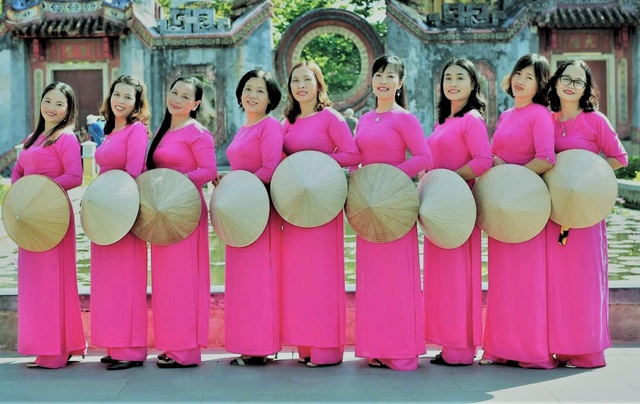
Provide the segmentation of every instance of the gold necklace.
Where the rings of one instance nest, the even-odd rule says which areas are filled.
[[[573,119],[569,126],[566,129],[560,120],[558,121],[562,129],[562,137],[566,137],[567,133],[567,132],[575,123],[579,114],[579,112]]]

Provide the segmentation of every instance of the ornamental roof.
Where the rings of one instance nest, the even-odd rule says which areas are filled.
[[[129,30],[126,26],[106,20],[101,16],[76,16],[72,17],[70,15],[67,19],[36,21],[30,24],[19,25],[10,27],[13,36],[26,38],[33,37],[48,37],[52,38],[59,37],[72,37],[99,36],[103,35],[112,36],[118,35]]]
[[[535,17],[534,21],[537,26],[543,28],[573,29],[614,28],[633,26],[640,26],[640,10],[628,8],[616,5],[583,5],[578,7],[560,7],[547,11],[543,11]]]

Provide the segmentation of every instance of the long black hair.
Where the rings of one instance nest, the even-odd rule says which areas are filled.
[[[171,125],[172,115],[166,107],[162,123],[151,143],[147,157],[146,165],[148,170],[156,168],[156,165],[153,159],[153,155],[159,144]],[[195,101],[201,101],[203,94],[203,83],[196,77],[188,75],[180,76],[169,87],[170,92],[178,82],[182,82],[193,85],[195,91]],[[197,118],[200,108],[200,103],[194,110],[190,111],[190,117],[194,119]]]
[[[584,70],[586,78],[586,83],[583,94],[579,101],[579,107],[585,112],[592,112],[597,108],[598,104],[597,99],[598,95],[598,91],[593,79],[592,72],[586,63],[581,60],[573,60],[569,61],[565,61],[559,65],[554,74],[550,79],[547,85],[547,93],[549,101],[549,106],[552,111],[557,112],[561,109],[560,101],[556,87],[558,81],[568,66],[574,65]]]
[[[486,101],[482,95],[479,84],[477,71],[473,63],[469,59],[456,57],[449,59],[443,68],[440,83],[440,97],[437,108],[437,118],[439,124],[443,124],[451,113],[451,101],[446,97],[443,84],[445,77],[445,73],[448,68],[453,65],[458,66],[466,71],[470,77],[472,89],[468,99],[465,105],[459,111],[454,114],[454,117],[462,117],[464,114],[473,109],[477,110],[484,119],[486,108]]]
[[[550,75],[550,71],[551,69],[548,60],[543,55],[532,53],[523,56],[517,61],[510,75],[503,80],[502,87],[512,98],[515,98],[512,89],[511,80],[516,73],[530,66],[533,66],[535,77],[537,81],[537,91],[532,100],[532,102],[545,106],[548,106],[548,102],[546,94],[546,88]]]
[[[67,105],[67,112],[64,118],[53,128],[44,135],[46,139],[44,145],[45,147],[53,144],[58,139],[50,139],[54,134],[65,127],[75,127],[78,117],[78,110],[77,99],[74,91],[71,86],[62,82],[56,81],[49,84],[43,91],[40,101],[41,104],[47,93],[53,90],[58,90],[66,97]],[[24,149],[27,149],[33,145],[44,132],[45,128],[45,121],[40,107],[40,112],[38,122],[32,136],[24,143]]]
[[[404,63],[396,56],[384,55],[374,60],[371,71],[372,78],[377,72],[392,71],[398,74],[402,86],[395,92],[395,102],[400,106],[405,109],[407,108],[407,102],[404,81],[406,72]],[[378,102],[376,97],[376,107]]]

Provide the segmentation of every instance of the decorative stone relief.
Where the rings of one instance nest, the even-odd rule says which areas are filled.
[[[230,29],[230,19],[215,19],[215,10],[211,9],[171,9],[169,19],[164,19],[158,20],[158,31],[163,34],[212,33]]]
[[[436,13],[427,15],[427,24],[431,26],[438,26],[442,25],[450,27],[481,28],[491,26],[497,26],[505,19],[505,15],[503,11],[495,8],[489,3],[445,3],[442,7],[442,17]]]

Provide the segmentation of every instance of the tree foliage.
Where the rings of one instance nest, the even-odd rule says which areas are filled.
[[[357,47],[350,39],[338,34],[325,34],[315,38],[306,45],[301,54],[302,59],[315,61],[322,69],[330,92],[334,94],[340,94],[349,91],[356,83],[361,67],[361,59]],[[384,7],[384,1],[377,0],[273,0],[274,6],[274,16],[273,20],[274,32],[274,39],[277,44],[286,30],[293,21],[307,12],[321,8],[331,8],[348,9],[368,20],[376,32],[380,35],[381,39],[386,35],[386,24],[381,21],[372,21],[371,19],[377,8]]]

